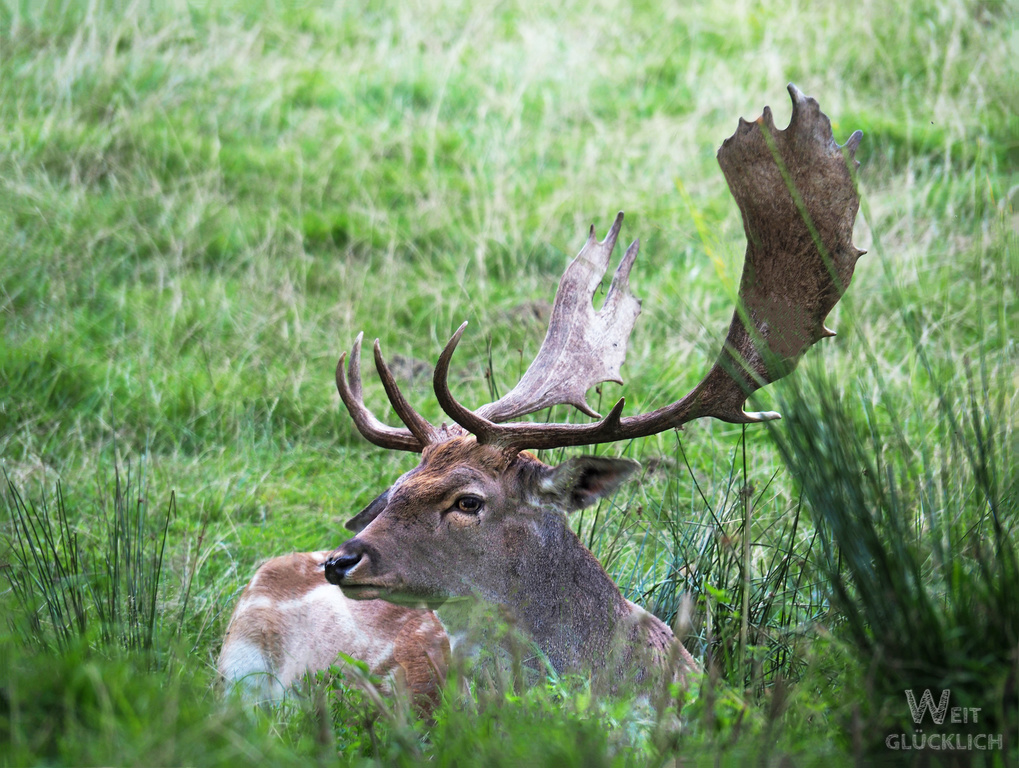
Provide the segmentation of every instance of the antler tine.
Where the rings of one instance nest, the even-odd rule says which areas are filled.
[[[454,352],[468,324],[466,321],[460,325],[444,348],[437,362],[433,375],[433,388],[441,408],[454,422],[478,438],[479,442],[489,442],[485,437],[495,433],[496,424],[463,406],[453,397],[448,385],[449,366]]]
[[[416,452],[420,452],[428,441],[423,440],[409,429],[393,428],[379,421],[364,404],[363,400],[360,367],[360,353],[363,333],[359,333],[351,350],[349,364],[345,377],[343,368],[346,357],[345,352],[339,359],[336,370],[336,385],[341,398],[358,430],[368,441],[383,448]],[[383,363],[380,373],[388,395],[389,389],[386,381],[387,375],[391,382],[393,378]],[[407,404],[400,395],[400,402]],[[381,357],[377,351],[377,359]]]
[[[418,413],[413,408],[401,393],[397,384],[381,353],[380,340],[376,339],[374,343],[374,356],[376,368],[391,404],[401,420],[415,437],[424,445],[434,443],[441,439],[439,431]]]

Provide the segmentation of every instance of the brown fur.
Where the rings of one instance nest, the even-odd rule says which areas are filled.
[[[345,598],[339,590],[324,580],[322,568],[327,552],[282,555],[263,564],[242,594],[229,623],[218,665],[221,676],[229,683],[242,685],[257,699],[277,699],[305,673],[326,669],[336,662],[339,651],[368,663],[373,673],[387,678],[397,672],[421,708],[430,712],[438,702],[449,656],[449,642],[433,613],[380,601],[356,601]]]

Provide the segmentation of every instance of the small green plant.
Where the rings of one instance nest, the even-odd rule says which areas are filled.
[[[6,487],[3,497],[9,521],[1,537],[9,559],[2,570],[11,590],[14,605],[8,615],[9,628],[28,646],[50,651],[62,651],[72,647],[77,639],[89,639],[104,649],[120,648],[147,653],[155,651],[162,572],[168,528],[176,507],[173,493],[162,518],[150,514],[144,473],[137,481],[129,464],[125,472],[115,465],[112,484],[103,489],[101,478],[90,508],[70,510],[62,487],[58,482],[51,498],[45,490],[28,500],[5,473]]]

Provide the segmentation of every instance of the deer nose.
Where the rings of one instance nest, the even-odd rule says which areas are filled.
[[[326,580],[335,585],[340,586],[348,575],[361,560],[364,554],[364,549],[355,542],[348,542],[328,558],[324,565],[324,572]]]

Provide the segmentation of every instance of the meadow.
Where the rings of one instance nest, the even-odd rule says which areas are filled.
[[[671,3],[565,0],[553,8],[518,2],[323,3],[280,0],[0,0],[0,452],[5,484],[0,516],[0,765],[436,764],[441,765],[1015,764],[1019,759],[1019,478],[1017,463],[1019,268],[1019,5],[1013,0]],[[755,394],[749,407],[782,412],[782,421],[745,428],[706,420],[656,437],[597,449],[641,460],[644,474],[574,524],[627,596],[679,627],[705,675],[656,706],[593,694],[587,680],[556,678],[521,691],[510,680],[453,681],[433,723],[422,722],[401,702],[377,698],[374,681],[355,664],[306,682],[281,706],[254,710],[216,687],[215,659],[232,605],[260,562],[279,553],[334,548],[349,535],[342,525],[416,460],[372,447],[359,436],[335,392],[333,368],[359,332],[379,339],[409,399],[433,423],[444,420],[431,391],[430,369],[453,330],[470,321],[453,364],[459,401],[478,405],[511,388],[538,348],[557,279],[594,224],[600,236],[624,209],[623,240],[642,239],[631,283],[643,302],[620,385],[604,384],[588,398],[602,412],[625,393],[630,414],[671,402],[698,383],[715,357],[732,313],[746,240],[715,155],[723,139],[770,104],[779,128],[789,120],[788,81],[819,101],[840,143],[861,128],[857,275],[827,323],[839,334],[814,346],[792,376]],[[887,739],[916,733],[903,690],[952,690],[952,706],[981,710],[979,721],[924,728],[925,733],[1001,736],[993,750],[894,750]],[[377,415],[397,423],[374,372],[366,369],[365,400]],[[537,418],[583,419],[561,407]]]

